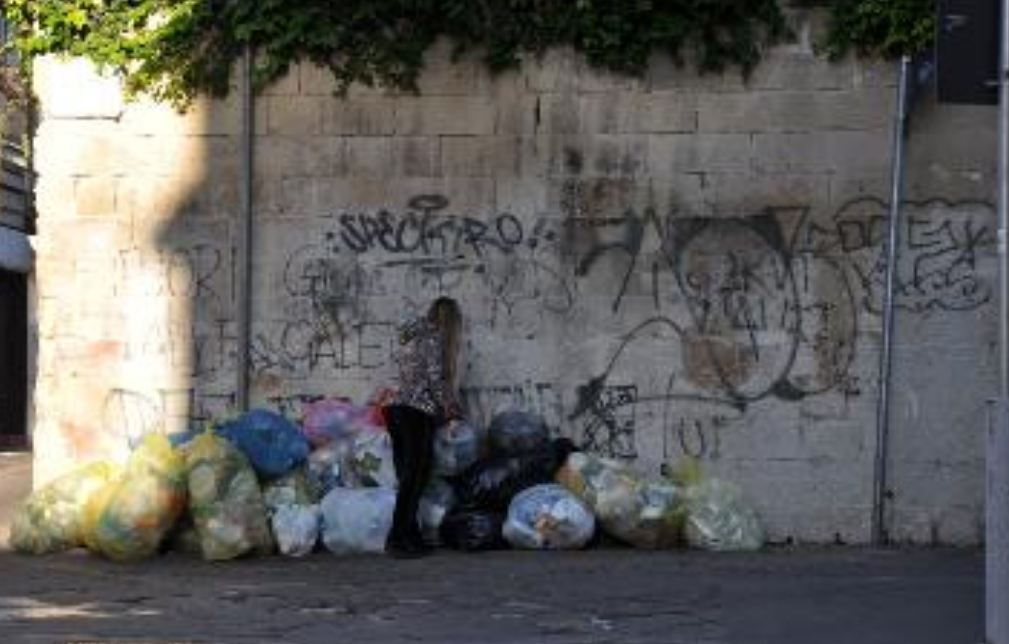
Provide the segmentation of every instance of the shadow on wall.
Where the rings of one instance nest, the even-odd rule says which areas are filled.
[[[37,483],[41,483],[79,463],[124,455],[131,441],[151,430],[176,432],[188,428],[196,390],[216,386],[215,375],[198,371],[196,358],[207,319],[224,327],[232,323],[230,300],[231,233],[233,210],[215,198],[238,181],[226,153],[234,147],[241,120],[232,103],[201,102],[185,116],[149,102],[123,104],[118,81],[98,76],[87,62],[43,59],[36,62],[36,89],[42,109],[36,148],[39,230],[36,238],[37,328],[39,339],[34,417]]]
[[[747,86],[737,77],[697,78],[658,66],[645,82],[587,74],[573,56],[552,55],[541,65],[490,81],[475,67],[435,61],[415,98],[356,88],[347,100],[334,99],[328,73],[302,65],[256,100],[250,401],[297,415],[305,401],[330,394],[363,399],[388,376],[394,324],[441,293],[464,301],[469,331],[463,392],[469,413],[480,423],[504,404],[531,408],[588,448],[657,470],[662,463],[691,455],[754,491],[773,533],[862,541],[868,513],[876,359],[884,268],[881,258],[890,87],[854,63],[834,66],[808,52],[787,49],[755,73]],[[108,456],[155,427],[174,432],[228,417],[236,411],[242,148],[241,96],[199,104],[185,116],[152,104],[123,105],[113,83],[93,97],[93,73],[73,62],[47,71],[39,152],[40,184],[38,433],[41,479],[81,461]],[[898,288],[903,324],[917,335],[897,351],[908,383],[931,370],[918,367],[918,340],[976,363],[990,305],[993,231],[990,205],[977,200],[976,172],[988,162],[966,152],[943,166],[962,193],[921,180],[907,211]],[[940,419],[924,424],[909,415],[902,451],[920,473],[939,454],[974,454]],[[947,505],[960,503],[968,526],[978,507],[970,487],[980,474],[968,464]],[[933,415],[980,417],[963,397],[931,403]],[[937,505],[922,501],[922,516],[933,516]]]

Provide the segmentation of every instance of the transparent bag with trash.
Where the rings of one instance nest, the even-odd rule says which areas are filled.
[[[227,560],[251,553],[270,554],[274,545],[267,519],[267,511],[255,472],[244,455],[226,440],[208,432],[198,437],[191,442],[186,454],[188,467],[189,509],[199,537],[203,557],[208,560]]]
[[[111,482],[89,499],[84,513],[84,541],[89,548],[114,560],[135,560],[155,554],[185,508],[186,500],[186,469],[184,460],[163,434],[149,434],[143,438],[129,457],[121,477]]]
[[[424,538],[430,542],[440,542],[439,530],[444,518],[456,505],[457,498],[454,489],[447,481],[436,477],[429,482],[419,502],[418,519]]]
[[[386,488],[338,488],[330,491],[321,502],[322,522],[322,540],[327,549],[337,555],[383,551],[386,538],[391,527],[396,498],[396,491]]]
[[[314,550],[319,538],[321,519],[321,511],[319,505],[283,505],[274,511],[271,518],[271,526],[279,551],[284,555],[298,557],[308,555]]]
[[[305,506],[317,504],[319,499],[318,493],[310,478],[306,467],[302,466],[295,469],[279,478],[267,481],[262,486],[263,500],[269,512],[274,512],[284,506]]]
[[[621,462],[580,452],[572,453],[557,473],[556,480],[588,505],[606,534],[640,548],[653,549],[670,547],[679,544],[683,520],[682,497],[675,485],[649,481],[640,473]]]
[[[362,425],[371,423],[371,411],[366,407],[361,407],[347,400],[339,399],[324,399],[312,403],[305,407],[302,422],[302,430],[311,445],[318,447],[343,439],[360,430]]]
[[[529,488],[520,493],[512,500],[503,529],[503,536],[513,547],[528,549],[581,549],[594,537],[595,519],[587,505],[562,486],[557,484],[545,484]]]
[[[314,549],[319,537],[321,519],[317,493],[309,478],[306,467],[302,466],[277,479],[266,482],[263,486],[263,498],[270,516],[270,525],[279,551],[285,555],[299,557],[311,553]]]
[[[378,487],[394,489],[398,487],[398,481],[395,470],[391,439],[387,431],[375,429],[358,432],[354,437],[344,478],[343,484],[353,487]]]
[[[703,478],[685,487],[684,494],[686,501],[686,518],[685,535],[688,543],[694,547],[717,551],[748,551],[759,550],[765,542],[765,533],[756,511],[745,501],[741,488],[733,483],[716,478]]]
[[[345,479],[350,480],[349,469],[350,451],[353,445],[347,440],[341,440],[332,442],[316,449],[309,454],[307,461],[307,474],[309,481],[316,491],[320,499],[326,496],[333,488],[341,486],[349,486]]]
[[[84,510],[91,497],[100,491],[121,475],[121,469],[111,462],[98,462],[81,467],[50,482],[33,492],[17,507],[11,522],[9,541],[12,548],[19,552],[34,554],[44,554],[57,552],[84,545]]]

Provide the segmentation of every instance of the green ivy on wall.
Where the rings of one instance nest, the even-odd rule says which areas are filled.
[[[833,0],[830,27],[824,49],[830,56],[838,57],[854,50],[864,56],[892,58],[921,51],[933,43],[935,30],[935,0]]]
[[[329,67],[343,89],[355,82],[413,89],[427,49],[441,36],[450,38],[457,54],[469,51],[479,54],[493,71],[517,65],[525,53],[540,53],[553,46],[570,45],[594,66],[634,74],[643,72],[653,51],[665,51],[677,60],[690,59],[702,70],[718,70],[735,64],[747,72],[759,61],[761,48],[782,38],[788,30],[776,0],[380,0],[259,0],[255,2],[213,0],[5,0],[2,11],[8,20],[22,27],[14,44],[26,56],[51,53],[84,56],[123,74],[128,93],[146,92],[161,100],[184,105],[198,93],[227,94],[235,64],[247,44],[256,50],[255,79],[259,87],[283,75],[293,62],[304,58]]]
[[[494,72],[517,65],[525,55],[541,53],[555,46],[571,46],[596,67],[640,76],[654,52],[666,53],[679,63],[689,62],[703,72],[737,66],[745,74],[759,62],[762,49],[789,34],[779,0],[255,0],[5,0],[0,8],[7,21],[20,26],[13,44],[25,58],[45,54],[83,56],[122,74],[128,94],[144,93],[182,107],[200,93],[222,96],[230,90],[234,66],[247,46],[256,52],[254,79],[259,88],[280,77],[299,59],[330,67],[342,90],[356,82],[414,89],[426,52],[439,37],[448,37],[458,54],[475,52]],[[918,0],[834,0],[834,26],[827,47],[838,55],[852,48],[864,53],[890,55],[907,47],[917,47],[930,34],[930,2]]]

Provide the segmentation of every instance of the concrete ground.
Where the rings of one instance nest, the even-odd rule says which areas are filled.
[[[878,550],[851,548],[773,549],[757,554],[722,554],[685,551],[648,552],[614,548],[575,552],[506,552],[467,554],[442,551],[427,559],[402,561],[376,556],[339,558],[322,552],[303,559],[266,558],[214,564],[175,553],[137,564],[114,564],[81,551],[45,557],[19,556],[0,547],[0,644],[68,644],[72,642],[131,644],[375,643],[422,642],[449,644],[979,644],[983,638],[983,553],[975,550]],[[13,460],[0,461],[0,486],[8,500],[15,490]]]

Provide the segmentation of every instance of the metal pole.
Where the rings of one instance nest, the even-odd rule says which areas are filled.
[[[252,51],[248,46],[242,58],[241,85],[242,134],[241,146],[240,189],[241,210],[237,229],[236,268],[237,379],[236,388],[236,403],[239,411],[247,411],[249,407],[249,375],[250,371],[252,272],[253,223],[253,196],[252,191],[254,119],[254,105],[252,91]]]
[[[989,422],[986,447],[986,641],[990,644],[1009,644],[1009,253],[1007,249],[1007,236],[1009,232],[1009,0],[1002,0],[1000,25],[999,98],[997,203],[999,224],[998,241],[1000,265],[999,391],[994,422]]]
[[[874,464],[873,509],[871,532],[872,544],[879,546],[886,542],[885,518],[885,504],[886,498],[890,397],[890,384],[895,314],[895,297],[899,242],[900,215],[903,198],[904,148],[908,102],[910,58],[905,56],[900,60],[898,83],[897,110],[892,138],[892,163],[891,192],[886,250],[886,277],[883,310],[882,346],[879,363],[879,395],[877,400],[875,460]]]
[[[1009,401],[1009,312],[1006,307],[1009,303],[1009,261],[1006,250],[1006,236],[1009,229],[1009,153],[1009,0],[1002,0],[1000,28],[999,98],[997,203],[999,223],[999,245],[1001,277],[1000,283],[1001,307],[999,340],[1000,380],[999,397]]]

